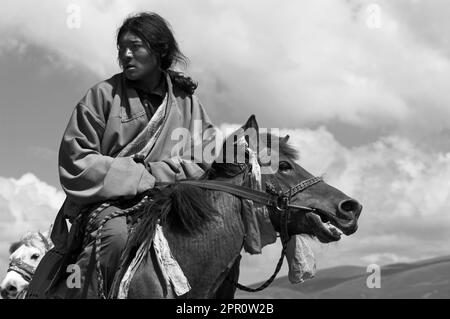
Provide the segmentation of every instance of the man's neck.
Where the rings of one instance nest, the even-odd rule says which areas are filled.
[[[145,92],[150,92],[154,90],[160,83],[162,75],[162,72],[158,71],[160,72],[154,72],[156,73],[150,75],[144,79],[140,80],[136,82],[138,88],[139,88]]]

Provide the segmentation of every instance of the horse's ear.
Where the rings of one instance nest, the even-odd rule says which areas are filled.
[[[251,128],[255,129],[258,133],[259,130],[255,115],[251,115],[247,121],[242,127],[242,128],[244,131]]]
[[[257,123],[255,115],[251,115],[247,121],[241,128],[243,133],[243,137],[244,137],[248,147],[254,151],[258,151],[259,147],[259,130],[258,123]]]
[[[48,232],[46,237],[50,239],[53,227],[53,225],[52,223],[49,227]]]
[[[246,161],[246,157],[245,148],[248,147],[255,151],[259,150],[258,149],[259,135],[259,130],[258,125],[256,119],[252,114],[245,124],[226,137],[221,149],[217,154],[215,165],[218,163],[241,163]]]
[[[291,136],[287,135],[281,139],[281,143],[283,144],[287,143],[290,137]]]
[[[11,254],[15,252],[22,244],[22,242],[21,241],[17,241],[17,242],[12,243],[9,249],[9,253]]]

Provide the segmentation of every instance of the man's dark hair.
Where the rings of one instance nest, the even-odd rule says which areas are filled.
[[[185,68],[188,63],[188,59],[180,50],[177,42],[174,36],[169,23],[163,18],[156,13],[148,12],[142,12],[128,16],[117,32],[117,44],[119,47],[119,40],[124,33],[130,32],[142,39],[149,50],[158,57],[161,69],[169,74],[174,85],[178,87],[187,93],[193,94],[198,85],[192,79],[172,69],[176,64],[182,64]]]

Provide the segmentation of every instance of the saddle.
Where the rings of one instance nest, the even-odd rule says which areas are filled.
[[[105,203],[87,208],[80,212],[76,218],[72,220],[70,231],[67,230],[66,217],[61,209],[55,220],[52,235],[52,239],[55,232],[57,238],[65,238],[61,242],[55,241],[55,246],[47,252],[39,264],[29,285],[25,299],[58,299],[65,298],[59,294],[61,283],[71,274],[67,273],[67,268],[70,264],[74,264],[85,247],[92,239],[90,233],[95,230],[90,223],[102,209],[113,204],[123,208],[131,206],[143,198],[139,197],[130,201],[123,201],[120,203]],[[127,223],[128,231],[131,232],[137,221],[136,216],[127,216]],[[88,272],[93,272],[93,269],[88,269]]]

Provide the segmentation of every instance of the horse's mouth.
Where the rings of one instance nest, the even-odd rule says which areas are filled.
[[[311,224],[312,228],[313,235],[317,237],[319,241],[323,243],[327,243],[336,241],[340,240],[343,233],[345,233],[338,227],[340,227],[339,223],[335,223],[335,219],[328,218],[327,214],[322,213],[320,210],[316,210],[316,212],[312,213],[307,213],[306,215]]]

